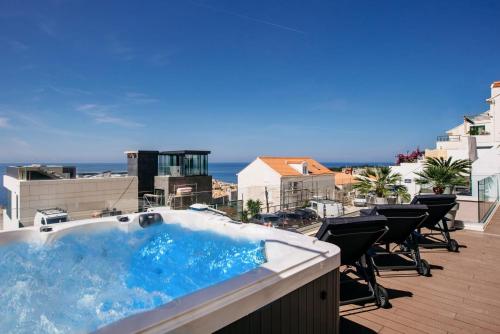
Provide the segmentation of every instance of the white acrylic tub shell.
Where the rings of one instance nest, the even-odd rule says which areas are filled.
[[[152,211],[161,214],[165,222],[181,224],[185,228],[193,230],[208,230],[235,238],[242,238],[265,241],[265,253],[267,261],[259,267],[244,274],[184,296],[152,310],[133,315],[101,328],[97,333],[196,333],[211,333],[241,318],[329,272],[338,268],[340,264],[340,251],[337,246],[300,234],[253,224],[238,224],[226,217],[210,212],[200,212],[192,210],[171,210],[164,208],[159,208]],[[140,214],[130,214],[128,222],[119,222],[116,217],[112,217],[75,221],[51,225],[53,232],[40,232],[34,226],[12,231],[0,231],[0,244],[18,241],[41,243],[50,242],[68,233],[95,231],[101,229],[119,228],[125,231],[129,231],[142,228],[137,221]]]

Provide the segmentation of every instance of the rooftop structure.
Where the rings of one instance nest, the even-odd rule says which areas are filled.
[[[137,176],[139,180],[138,197],[148,202],[146,206],[153,205],[150,200],[153,199],[158,202],[153,204],[170,205],[173,207],[185,207],[196,202],[211,203],[212,199],[212,178],[208,172],[208,155],[212,152],[205,150],[185,150],[153,151],[135,150],[126,152],[128,163],[128,173],[133,176]]]
[[[33,180],[41,180],[64,179],[72,179],[76,178],[76,167],[72,166],[52,166],[36,164],[21,166],[10,166],[6,168],[6,175],[7,175],[16,179],[28,181]]]
[[[16,229],[20,227],[33,225],[37,212],[57,207],[66,211],[70,219],[82,219],[100,215],[104,212],[134,212],[138,210],[137,189],[137,178],[128,176],[118,173],[107,172],[103,173],[87,173],[79,176],[75,166],[51,166],[34,164],[25,166],[13,166],[7,167],[3,180],[3,185],[7,191],[7,207],[2,211],[3,229]]]

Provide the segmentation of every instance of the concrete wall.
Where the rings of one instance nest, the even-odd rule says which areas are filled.
[[[12,193],[13,198],[16,194],[19,198],[19,222],[26,226],[33,225],[33,220],[37,209],[58,207],[67,211],[71,220],[90,218],[97,211],[114,208],[128,213],[138,211],[137,187],[138,187],[137,177],[84,178],[78,179],[22,181],[4,175],[4,184]],[[17,221],[14,221],[12,226],[17,225]]]

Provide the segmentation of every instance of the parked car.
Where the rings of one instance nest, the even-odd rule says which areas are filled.
[[[357,207],[363,207],[367,206],[367,197],[364,195],[357,195],[354,199],[353,201],[353,205]]]
[[[304,221],[301,215],[293,212],[285,211],[281,211],[276,213],[280,218],[280,227],[287,229],[290,228],[297,228],[303,225],[304,225]]]
[[[280,223],[280,216],[275,214],[269,214],[261,213],[263,214],[258,214],[251,218],[249,222],[251,223],[265,225],[271,225],[275,227],[277,227]]]
[[[312,222],[317,220],[318,219],[318,215],[317,214],[314,210],[307,208],[301,208],[297,209],[293,212],[301,216],[303,221]]]

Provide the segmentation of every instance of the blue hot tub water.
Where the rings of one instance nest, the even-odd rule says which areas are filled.
[[[75,233],[64,236],[52,243],[44,246],[25,243],[12,243],[0,247],[0,333],[78,333],[91,331],[132,314],[152,309],[184,295],[244,273],[261,265],[265,260],[263,242],[232,238],[205,231],[193,231],[185,229],[176,224],[161,224],[129,233],[116,229],[98,232]]]

